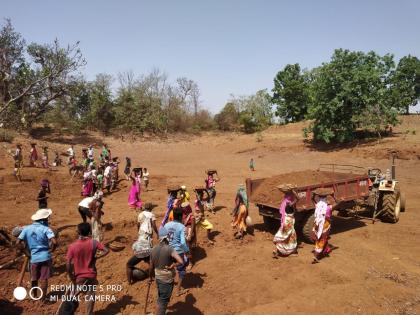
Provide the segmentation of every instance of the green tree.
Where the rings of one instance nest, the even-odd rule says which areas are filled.
[[[271,125],[273,115],[271,97],[266,90],[260,90],[254,95],[249,96],[244,98],[242,102],[242,107],[243,109],[240,114],[240,121],[246,133],[253,133],[265,129]]]
[[[230,131],[237,130],[239,127],[239,121],[240,113],[239,111],[233,102],[228,102],[224,107],[219,113],[215,115],[215,120],[217,124],[219,129],[223,131]]]
[[[14,30],[10,20],[6,20],[6,24],[2,28],[0,32],[0,105],[0,120],[6,125],[17,127],[29,127],[46,113],[53,108],[55,103],[67,93],[67,84],[74,76],[79,68],[86,64],[77,43],[66,47],[61,47],[57,39],[53,44],[42,45],[34,43],[27,45],[19,33]]]
[[[277,108],[276,115],[281,118],[286,122],[296,122],[305,119],[310,102],[309,93],[309,78],[308,74],[302,72],[298,63],[294,64],[289,64],[285,66],[283,70],[279,71],[274,79],[273,98],[273,103],[277,104]]]
[[[400,59],[396,69],[393,72],[390,79],[390,87],[389,100],[393,106],[397,108],[402,112],[408,115],[410,106],[416,105],[420,98],[420,61],[417,57],[408,55]]]
[[[96,129],[106,133],[113,127],[114,118],[114,103],[112,97],[111,85],[113,79],[111,75],[103,74],[98,74],[93,82],[88,82],[88,104],[85,106],[90,109],[83,120],[84,128],[89,129]]]
[[[397,112],[387,102],[388,85],[391,70],[394,66],[392,55],[380,56],[373,52],[365,53],[339,49],[334,52],[330,62],[323,64],[313,72],[314,79],[311,85],[311,94],[313,98],[313,104],[310,108],[309,113],[313,121],[308,131],[312,131],[315,140],[320,140],[328,143],[332,141],[344,142],[354,139],[356,129],[363,129],[368,130],[372,128],[371,122],[373,117],[382,127],[390,124],[394,125],[397,120]],[[376,126],[375,130],[381,127]]]

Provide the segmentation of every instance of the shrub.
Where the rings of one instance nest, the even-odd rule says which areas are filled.
[[[0,128],[0,142],[6,142],[11,143],[14,139],[16,135],[15,132],[12,131],[7,129]]]

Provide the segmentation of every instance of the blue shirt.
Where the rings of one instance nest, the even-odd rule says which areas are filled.
[[[169,244],[178,254],[188,253],[189,249],[185,239],[185,226],[181,223],[176,221],[172,221],[165,224],[165,228],[166,228],[168,232],[168,236]]]
[[[31,252],[31,263],[37,263],[46,261],[51,259],[51,254],[49,251],[49,240],[55,236],[52,230],[47,226],[39,222],[35,222],[32,224],[24,227],[18,238],[21,240],[25,241],[27,245]]]

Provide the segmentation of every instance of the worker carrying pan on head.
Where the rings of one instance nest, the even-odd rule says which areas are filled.
[[[205,179],[205,183],[207,191],[209,196],[207,204],[207,208],[213,213],[215,213],[214,210],[214,204],[216,195],[216,191],[215,186],[216,188],[216,181],[217,183],[220,179],[217,174],[217,170],[206,170],[207,178]]]

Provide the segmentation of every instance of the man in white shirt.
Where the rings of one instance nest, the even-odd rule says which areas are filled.
[[[92,218],[92,211],[96,209],[98,207],[102,207],[103,204],[101,200],[103,195],[102,192],[98,192],[92,197],[87,197],[82,200],[78,205],[78,210],[82,218],[83,222],[87,222],[87,217]]]
[[[72,161],[75,157],[74,148],[72,144],[71,146],[68,150],[67,148],[68,158],[68,165],[70,165]]]
[[[145,185],[146,191],[148,191],[149,177],[150,176],[148,171],[147,168],[144,168],[143,171],[143,180]]]
[[[92,160],[94,159],[94,152],[93,145],[90,145],[88,149],[88,158]]]

